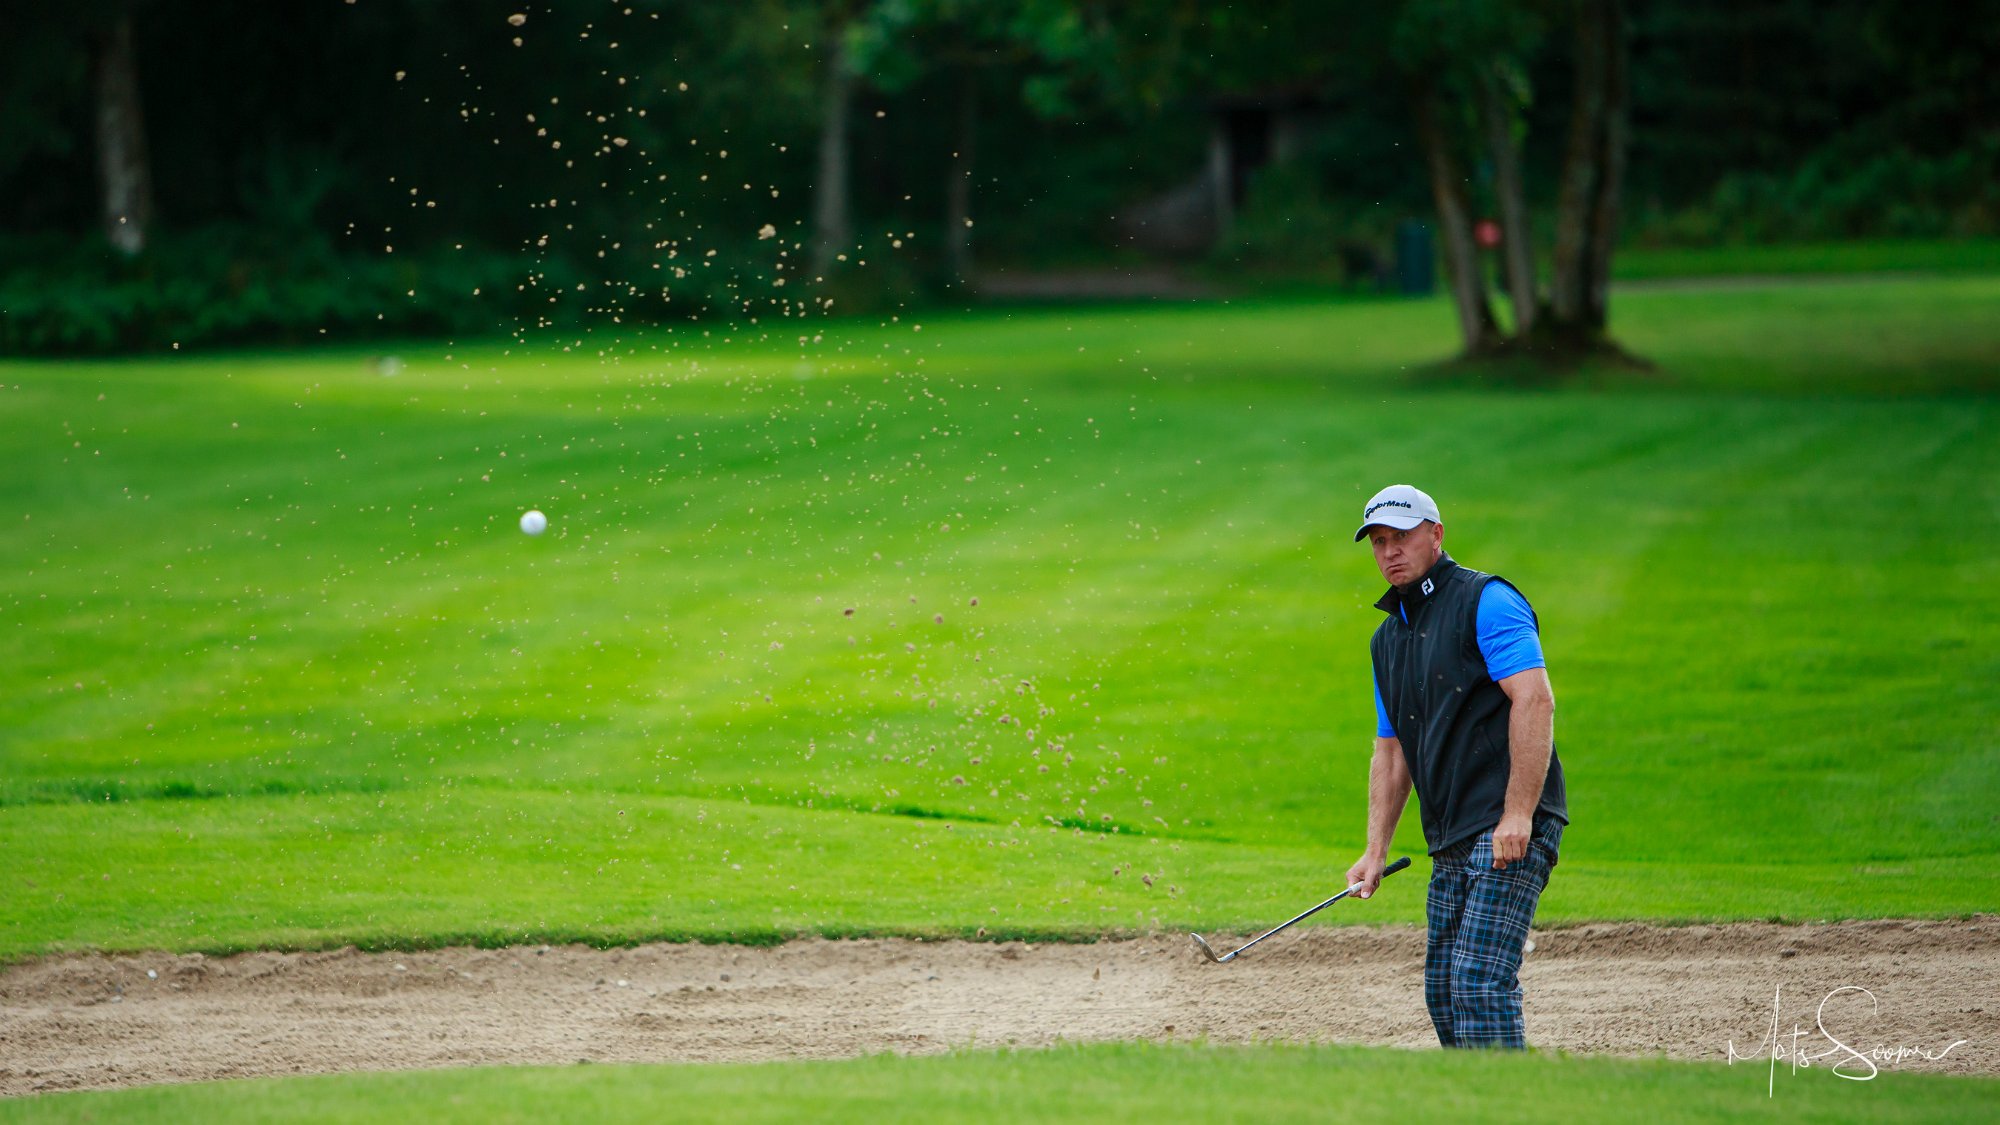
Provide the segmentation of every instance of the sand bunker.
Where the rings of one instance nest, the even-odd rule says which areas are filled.
[[[1408,927],[1330,927],[1279,936],[1232,965],[1206,964],[1179,933],[1087,945],[808,939],[773,948],[665,944],[605,951],[576,947],[457,948],[421,953],[254,953],[222,958],[167,954],[54,957],[0,971],[0,1095],[270,1075],[498,1064],[760,1060],[1115,1039],[1301,1040],[1433,1047],[1421,994],[1422,932]],[[1550,1049],[1721,1061],[1732,1039],[1739,1053],[1768,1059],[1774,1006],[1787,1049],[1795,1024],[1807,1030],[1799,1046],[1816,1054],[1834,1047],[1814,1029],[1823,999],[1827,1030],[1856,1049],[1921,1048],[1943,1058],[1905,1057],[1885,1070],[2000,1074],[2000,915],[1967,920],[1689,926],[1594,925],[1540,932],[1523,970],[1531,1042]]]

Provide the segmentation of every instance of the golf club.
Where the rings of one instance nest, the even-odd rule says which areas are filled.
[[[1291,926],[1359,890],[1363,884],[1356,883],[1342,891],[1250,941],[1244,945],[1226,954],[1218,955],[1206,940],[1198,933],[1189,934],[1195,945],[1211,962],[1224,963],[1232,960],[1267,938]],[[1383,878],[1407,868],[1411,862],[1408,856],[1404,856],[1385,867],[1382,873]]]

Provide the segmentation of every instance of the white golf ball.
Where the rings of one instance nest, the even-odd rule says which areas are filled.
[[[523,532],[529,535],[539,535],[546,529],[548,520],[545,515],[538,510],[529,510],[520,517],[520,527]]]

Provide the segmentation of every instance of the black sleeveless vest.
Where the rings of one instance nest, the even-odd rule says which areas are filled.
[[[1445,554],[1408,593],[1393,587],[1375,604],[1388,615],[1370,641],[1376,684],[1401,746],[1417,795],[1427,845],[1432,855],[1498,825],[1503,813],[1510,769],[1509,740],[1510,700],[1490,676],[1477,644],[1476,614],[1485,584],[1506,579],[1464,568]],[[1550,816],[1568,824],[1563,771],[1552,747],[1545,784],[1533,817],[1537,826]]]

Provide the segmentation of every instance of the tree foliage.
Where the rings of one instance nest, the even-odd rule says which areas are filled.
[[[164,346],[170,339],[351,335],[422,323],[466,332],[499,322],[522,332],[591,315],[625,322],[820,312],[808,274],[827,118],[826,68],[836,46],[847,52],[852,101],[844,139],[841,305],[935,298],[985,266],[1098,262],[1120,255],[1115,217],[1201,173],[1217,106],[1285,101],[1316,107],[1318,126],[1251,205],[1299,211],[1252,216],[1245,230],[1314,230],[1321,242],[1383,241],[1398,219],[1438,213],[1436,164],[1419,144],[1429,120],[1464,217],[1501,219],[1510,247],[1548,246],[1501,271],[1514,326],[1532,323],[1550,292],[1579,73],[1573,34],[1585,0],[1272,0],[1223,6],[1178,0],[627,0],[500,7],[480,0],[77,1],[22,7],[0,47],[0,262],[0,340],[17,349],[60,338],[77,347]],[[1629,0],[1629,200],[1611,230],[1651,241],[1999,231],[2000,1],[1894,7],[1880,0]],[[156,240],[131,262],[117,263],[103,233],[92,47],[122,14],[132,16]],[[354,282],[368,302],[264,302],[265,312],[207,336],[179,313],[138,311],[165,277],[196,278],[211,300],[250,302],[309,276],[314,284],[414,274],[399,288]],[[107,292],[130,294],[133,310],[116,331],[74,331],[52,307],[98,307]],[[1231,265],[1269,244],[1296,258],[1311,249],[1260,236],[1221,247]],[[51,303],[64,286],[100,290]]]

